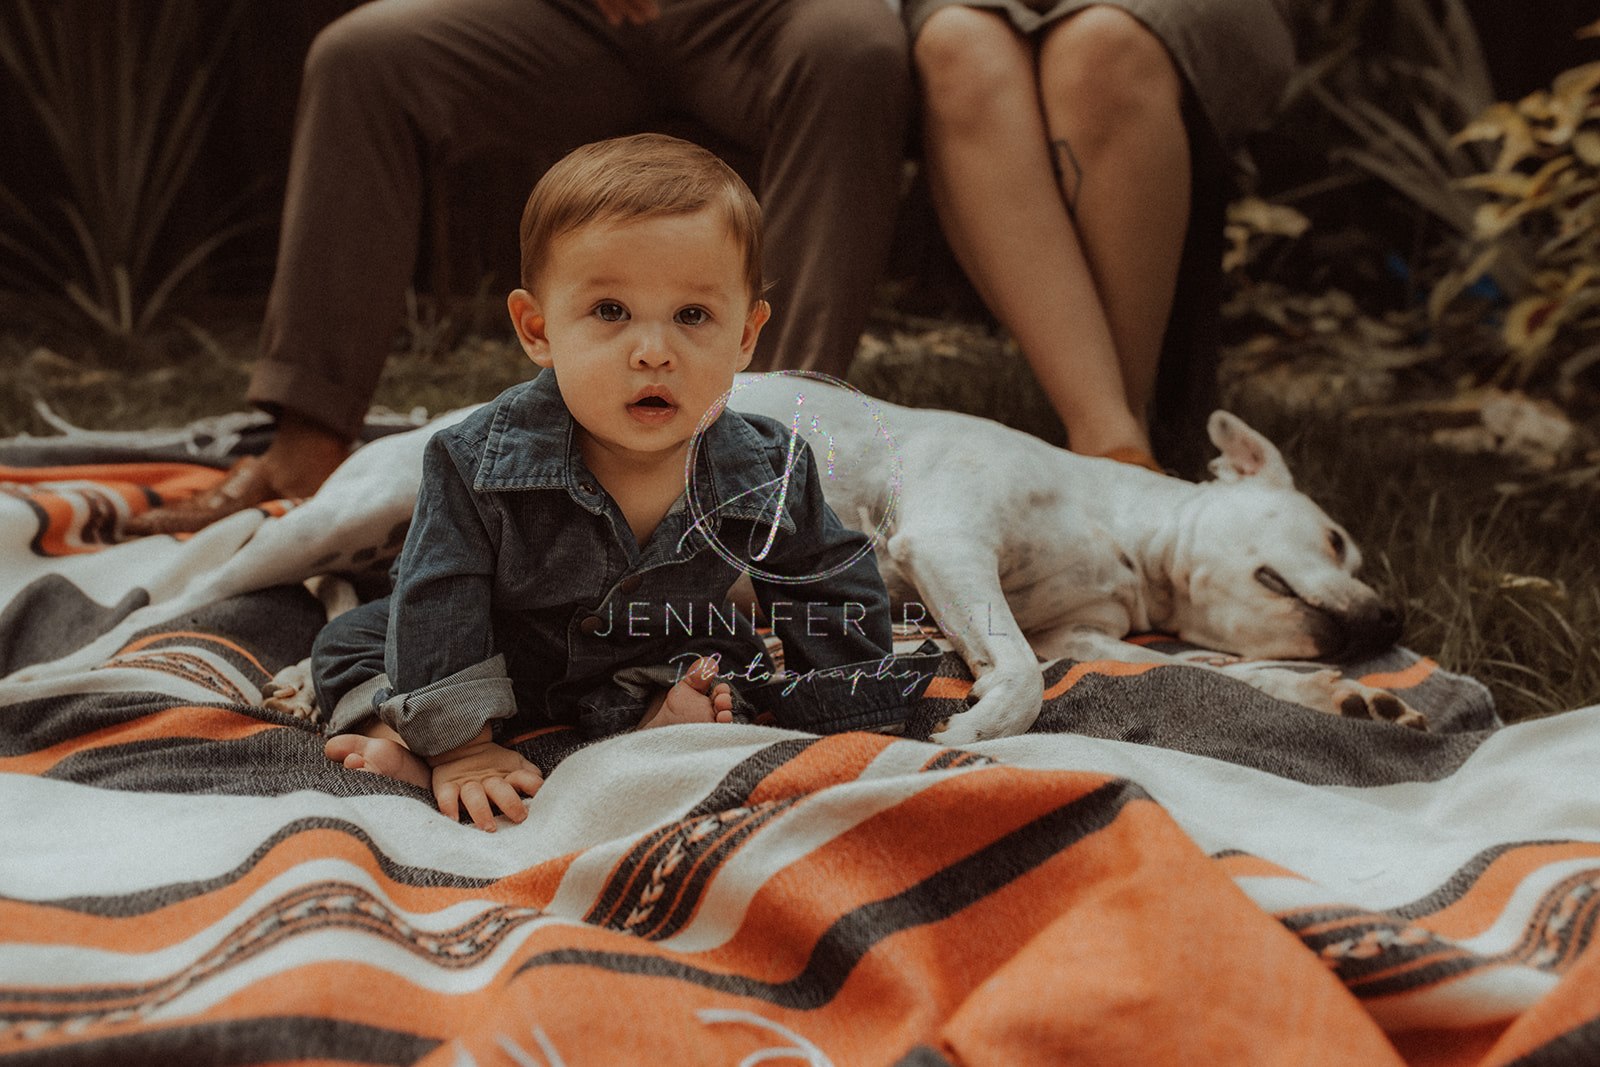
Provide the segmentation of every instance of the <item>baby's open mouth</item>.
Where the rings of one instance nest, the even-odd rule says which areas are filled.
[[[640,392],[645,395],[637,395],[627,406],[630,413],[636,420],[648,425],[665,423],[673,418],[677,410],[677,406],[667,389],[656,387],[651,387]]]

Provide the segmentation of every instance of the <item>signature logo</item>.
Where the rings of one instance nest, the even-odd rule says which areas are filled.
[[[844,571],[873,550],[890,528],[898,506],[902,482],[902,462],[880,402],[833,376],[811,371],[787,370],[747,376],[714,403],[700,421],[691,440],[685,462],[687,501],[692,521],[685,535],[698,530],[721,559],[759,579],[772,583],[799,584],[825,579]],[[780,575],[758,565],[771,554],[792,492],[801,491],[792,479],[809,443],[821,464],[818,476],[824,486],[843,477],[842,464],[870,464],[875,452],[881,457],[886,489],[881,516],[862,548],[825,570]],[[698,459],[704,434],[731,402],[737,410],[737,395],[750,387],[780,379],[792,386],[793,410],[783,470],[775,477],[720,503],[717,509],[706,511],[695,488]],[[742,554],[717,539],[710,520],[718,509],[756,501],[761,516]],[[814,381],[845,391],[847,403],[840,403]],[[841,455],[841,441],[850,445],[859,454]]]

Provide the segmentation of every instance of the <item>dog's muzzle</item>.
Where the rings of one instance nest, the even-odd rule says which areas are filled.
[[[1320,617],[1316,638],[1320,655],[1337,661],[1353,661],[1372,656],[1388,650],[1398,643],[1404,628],[1402,614],[1392,606],[1376,600],[1347,611],[1335,612],[1312,606]]]

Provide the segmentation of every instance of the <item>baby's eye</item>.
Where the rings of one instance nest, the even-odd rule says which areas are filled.
[[[682,309],[675,314],[675,321],[682,325],[689,326],[697,326],[705,324],[710,318],[709,312],[704,308],[696,306],[690,306]]]
[[[620,322],[628,317],[627,311],[621,304],[614,301],[603,301],[595,307],[594,314],[604,322]]]

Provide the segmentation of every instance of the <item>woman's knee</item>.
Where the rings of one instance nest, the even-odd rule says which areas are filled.
[[[991,12],[953,4],[936,10],[924,23],[913,44],[912,55],[926,110],[934,117],[955,124],[980,120],[1010,89],[1031,88],[1032,71],[1020,38],[1002,17]]]
[[[1148,117],[1174,119],[1181,116],[1183,81],[1169,53],[1151,30],[1119,8],[1099,4],[1061,21],[1041,42],[1039,64],[1040,91],[1047,104],[1067,108],[1085,125],[1112,128]]]

